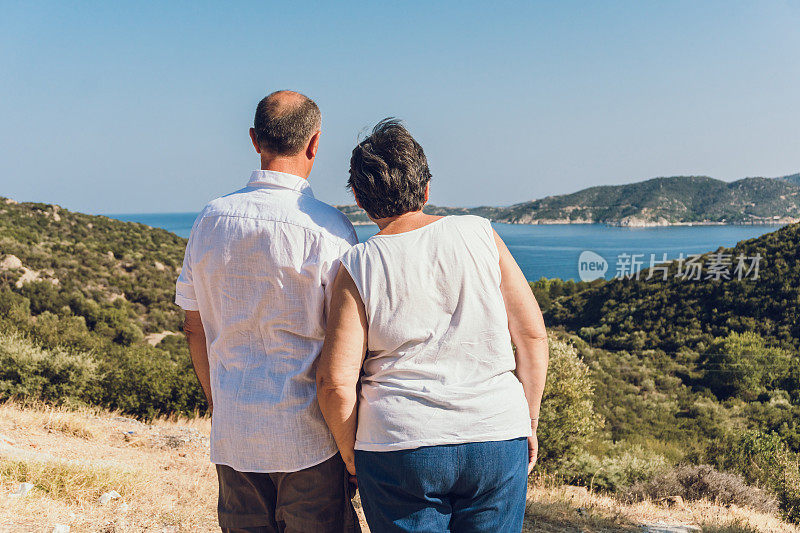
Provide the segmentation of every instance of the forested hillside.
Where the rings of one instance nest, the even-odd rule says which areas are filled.
[[[664,271],[654,271],[651,280],[649,270],[642,271],[637,279],[618,279],[595,285],[554,303],[546,315],[550,322],[579,333],[596,346],[608,349],[656,349],[671,353],[688,350],[703,352],[719,337],[734,332],[754,332],[768,340],[770,344],[796,352],[800,344],[800,224],[794,224],[755,239],[740,242],[735,247],[706,253],[694,262],[706,266],[699,279],[687,278],[685,264],[681,275],[677,275],[680,264],[676,261],[670,264],[664,281]],[[759,257],[757,279],[754,272],[740,280],[734,271],[740,257],[746,258],[745,269],[750,268],[753,262],[750,258]],[[708,279],[710,266],[720,258],[728,263],[727,278]]]
[[[70,212],[53,205],[14,202],[0,198],[0,331],[8,339],[31,338],[39,348],[56,351],[57,357],[18,348],[18,341],[0,345],[0,395],[16,394],[60,401],[61,396],[141,415],[175,411],[188,412],[204,407],[181,335],[182,311],[172,303],[175,282],[183,257],[186,240],[166,231],[137,224]]]
[[[620,463],[641,468],[659,461],[704,463],[742,474],[748,481],[769,487],[779,494],[785,514],[800,519],[800,472],[797,453],[800,445],[800,225],[795,224],[727,249],[722,248],[693,259],[706,267],[701,275],[688,276],[686,263],[673,262],[664,269],[642,272],[638,278],[582,283],[541,280],[530,284],[543,308],[548,328],[566,333],[592,372],[596,412],[604,418],[603,428],[610,440],[598,439],[592,452],[586,453],[572,464],[577,481],[593,472],[601,484],[615,484],[626,477]],[[760,257],[758,272],[748,271],[754,257]],[[745,259],[741,279],[736,269],[739,257]],[[721,275],[712,265],[729,262]]]
[[[716,222],[721,223],[749,223],[770,221],[775,217],[800,218],[800,189],[791,183],[767,178],[747,178],[730,183],[707,177],[681,177],[657,178],[629,185],[593,187],[568,195],[550,197],[510,207],[503,221],[525,223],[536,220],[601,222],[621,225]]]
[[[795,451],[800,450],[800,294],[800,225],[791,225],[756,239],[741,242],[732,249],[723,249],[703,255],[701,259],[707,265],[722,257],[727,257],[735,264],[738,257],[761,257],[757,279],[752,275],[742,279],[688,279],[678,275],[679,264],[673,261],[666,272],[660,270],[648,280],[650,272],[646,269],[638,279],[620,279],[590,284],[574,284],[570,294],[545,302],[547,325],[577,334],[588,347],[624,363],[625,368],[637,366],[636,374],[653,390],[663,392],[668,383],[669,395],[676,399],[698,393],[733,409],[747,427],[775,432]],[[609,361],[602,373],[619,377],[627,375]],[[547,285],[534,285],[534,291],[548,295]]]
[[[784,176],[781,179],[797,185],[800,185],[800,173]]]

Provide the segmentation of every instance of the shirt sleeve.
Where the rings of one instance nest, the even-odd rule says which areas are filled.
[[[345,247],[347,248],[351,247],[359,243],[357,234],[353,225],[347,219],[348,230],[349,228],[348,235],[344,238],[350,246]]]
[[[176,283],[176,290],[175,303],[186,311],[199,311],[199,307],[197,303],[192,273],[192,265],[190,252],[191,240],[191,235],[186,248],[181,271]]]

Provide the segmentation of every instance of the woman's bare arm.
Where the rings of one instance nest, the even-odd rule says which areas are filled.
[[[549,356],[547,334],[542,314],[527,280],[501,238],[494,233],[500,257],[501,289],[508,317],[509,327],[512,341],[516,347],[516,375],[522,384],[529,407],[533,436],[529,438],[529,473],[535,464],[538,454],[538,440],[536,435],[541,401],[545,385]]]
[[[323,415],[335,439],[343,459],[351,475],[355,475],[354,450],[357,422],[357,388],[367,346],[367,325],[365,308],[354,282],[345,268],[340,268],[334,282],[326,336],[317,368],[317,397]]]

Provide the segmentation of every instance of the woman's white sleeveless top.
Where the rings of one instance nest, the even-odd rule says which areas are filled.
[[[515,362],[500,285],[499,255],[490,221],[474,216],[448,216],[418,229],[395,235],[378,235],[347,250],[341,261],[354,280],[366,309],[368,325],[368,351],[361,380],[356,449],[368,451],[388,451],[434,445],[504,440],[529,436],[531,432],[528,407],[521,384],[514,374]]]

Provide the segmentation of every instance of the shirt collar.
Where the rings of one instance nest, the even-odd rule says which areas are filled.
[[[313,198],[314,196],[311,186],[306,179],[300,177],[295,175],[276,171],[266,170],[254,170],[251,175],[248,183],[248,187],[263,188],[280,188],[293,190]]]

